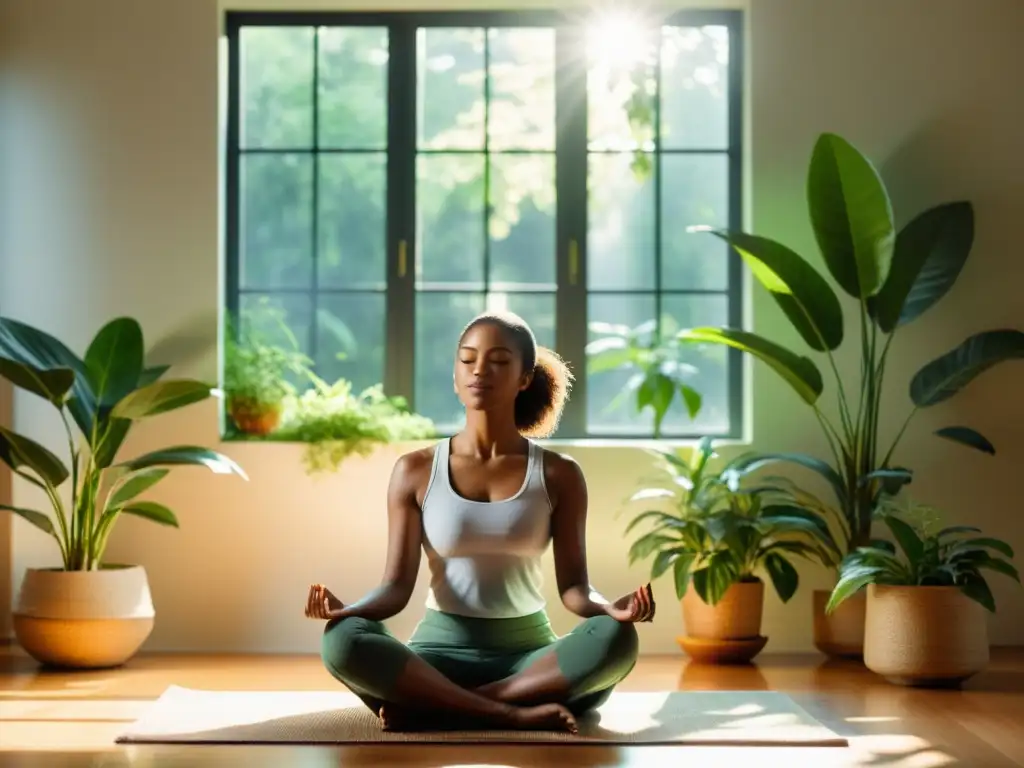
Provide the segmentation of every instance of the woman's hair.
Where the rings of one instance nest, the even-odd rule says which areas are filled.
[[[475,326],[487,323],[500,328],[509,336],[520,353],[524,372],[532,371],[533,377],[529,386],[518,394],[515,401],[515,423],[522,435],[528,437],[547,437],[554,433],[557,427],[574,378],[567,365],[557,353],[536,343],[535,337],[527,322],[513,312],[497,312],[480,314],[466,325],[460,337],[460,341]]]

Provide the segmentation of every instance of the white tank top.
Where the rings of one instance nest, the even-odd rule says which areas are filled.
[[[449,465],[450,440],[442,440],[435,448],[432,470],[422,505],[423,545],[430,571],[430,587],[426,602],[428,608],[447,613],[478,618],[509,618],[529,615],[546,608],[541,592],[543,581],[541,559],[551,540],[551,504],[544,480],[543,451],[530,440],[526,475],[520,490],[510,498],[494,502],[472,501],[459,496],[451,484]]]

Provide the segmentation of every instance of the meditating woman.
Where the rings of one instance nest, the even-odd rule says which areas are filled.
[[[585,544],[588,491],[580,467],[571,459],[542,448],[529,438],[551,435],[557,425],[573,377],[557,354],[538,346],[528,325],[516,315],[483,314],[470,323],[459,338],[453,385],[466,410],[466,427],[453,437],[401,457],[394,467],[388,492],[389,548],[381,585],[359,601],[347,605],[322,585],[311,585],[305,610],[308,617],[328,620],[322,640],[322,659],[330,673],[370,706],[387,730],[410,730],[467,726],[576,731],[576,716],[601,704],[637,663],[638,637],[633,623],[653,620],[655,608],[649,585],[610,603],[590,585]],[[393,636],[382,623],[405,608],[413,592],[423,549],[431,571],[426,613],[406,645]],[[551,542],[559,592],[564,607],[585,620],[560,639],[550,625],[542,592],[542,556]]]

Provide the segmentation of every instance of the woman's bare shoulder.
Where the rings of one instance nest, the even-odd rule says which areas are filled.
[[[403,454],[396,460],[392,474],[392,487],[398,492],[419,497],[428,483],[432,467],[436,446],[432,445]]]

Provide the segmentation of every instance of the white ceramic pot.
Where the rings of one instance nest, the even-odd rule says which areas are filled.
[[[934,586],[892,586],[871,584],[867,591],[864,658],[865,667],[894,683],[917,686],[956,686],[983,669],[990,662],[986,611],[981,605],[967,597],[956,587]]]
[[[68,668],[107,668],[122,665],[137,653],[153,629],[155,613],[145,569],[139,566],[114,566],[95,571],[67,571],[56,569],[27,569],[13,612],[14,632],[19,643],[29,655],[46,665]]]

